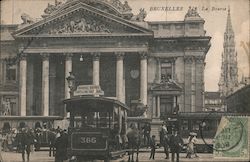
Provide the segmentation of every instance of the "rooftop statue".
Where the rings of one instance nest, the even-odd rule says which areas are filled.
[[[135,15],[130,19],[133,21],[140,21],[140,22],[144,21],[144,20],[147,15],[146,10],[145,12],[144,8],[141,8],[139,14]]]
[[[53,5],[49,3],[48,4],[47,8],[44,10],[44,13],[48,15],[49,14],[50,14],[54,11],[60,8],[60,5],[63,3],[58,1],[59,0],[55,0],[55,5]]]
[[[132,8],[129,6],[127,1],[125,1],[123,6],[123,10],[124,12],[131,11],[132,11]]]
[[[197,11],[197,7],[192,7],[190,6],[186,15],[185,14],[185,18],[190,17],[200,17],[200,16]]]
[[[23,21],[22,25],[23,24],[30,24],[34,22],[34,19],[29,16],[28,14],[24,13],[21,15],[21,18]]]

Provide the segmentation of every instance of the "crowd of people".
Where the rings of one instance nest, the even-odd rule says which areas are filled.
[[[170,133],[167,128],[167,124],[164,122],[161,127],[160,130],[159,134],[160,138],[160,146],[157,146],[156,137],[155,135],[152,135],[150,139],[150,134],[151,128],[149,123],[146,123],[144,127],[142,127],[144,134],[144,143],[146,146],[150,146],[151,150],[150,156],[149,159],[153,159],[154,161],[155,156],[155,152],[157,148],[162,146],[164,149],[165,157],[166,155],[165,159],[170,159],[170,157],[169,153],[171,152],[171,161],[173,162],[176,158],[176,162],[179,162],[179,155],[182,150],[183,150],[184,146],[184,142],[177,129],[172,129]],[[190,132],[186,145],[186,158],[192,158],[192,156],[198,157],[197,153],[196,152],[196,148],[195,144],[197,143],[197,133],[193,132]]]
[[[24,125],[17,128],[13,128],[3,129],[1,133],[0,134],[0,147],[1,151],[8,152],[14,152],[14,151],[22,154],[22,161],[25,162],[25,161],[29,162],[31,152],[37,151],[40,149],[41,145],[42,142],[46,142],[46,145],[49,146],[49,156],[55,156],[55,162],[62,162],[67,159],[67,154],[66,149],[67,151],[68,138],[67,131],[65,130],[60,129],[60,127],[56,128],[58,129],[51,128],[53,129],[47,129],[45,124],[43,127],[40,127],[30,128]]]
[[[68,134],[66,130],[63,130],[58,127],[57,129],[46,129],[46,125],[44,128],[39,127],[34,129],[22,126],[22,127],[9,129],[9,131],[4,131],[0,133],[0,140],[2,151],[14,151],[22,153],[22,158],[23,162],[27,161],[28,162],[30,158],[30,153],[34,151],[39,148],[39,140],[40,142],[42,137],[41,132],[47,132],[47,142],[49,145],[50,150],[49,151],[49,156],[55,156],[55,162],[62,162],[67,159]],[[160,128],[159,136],[160,138],[160,145],[157,144],[156,140],[156,136],[151,134],[151,127],[150,123],[146,123],[141,129],[143,133],[143,138],[144,146],[152,148],[151,150],[149,159],[155,159],[155,152],[158,147],[164,147],[165,159],[170,159],[170,151],[171,153],[171,160],[179,162],[179,153],[183,150],[184,142],[179,133],[176,129],[172,129],[170,133],[167,127],[167,123],[164,122]],[[192,158],[192,156],[198,157],[195,149],[195,145],[197,142],[196,133],[190,132],[186,145],[186,158]]]

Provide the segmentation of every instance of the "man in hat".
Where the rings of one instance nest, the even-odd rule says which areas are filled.
[[[164,159],[169,159],[169,149],[168,151],[169,147],[169,140],[168,131],[166,125],[166,124],[164,121],[163,123],[160,130],[160,143],[164,148],[164,152],[166,156],[167,157]]]
[[[170,138],[170,149],[172,153],[172,157],[171,158],[172,162],[174,162],[175,156],[176,153],[176,162],[179,162],[179,154],[181,151],[184,143],[183,140],[176,129],[175,131],[174,129],[173,133]]]
[[[155,155],[156,143],[155,139],[155,135],[152,135],[152,139],[151,137],[150,141],[151,153],[149,159],[153,159],[154,161]]]
[[[143,131],[144,137],[144,144],[147,146],[151,145],[150,144],[150,137],[151,127],[150,123],[146,122],[148,123],[145,123],[144,127],[141,129],[145,130]]]
[[[16,137],[21,150],[22,156],[22,158],[23,162],[25,162],[25,150],[27,154],[27,161],[29,162],[30,154],[31,150],[30,149],[30,144],[32,144],[28,141],[30,141],[30,137],[27,132],[26,128],[21,128],[20,132],[16,135],[18,136]]]

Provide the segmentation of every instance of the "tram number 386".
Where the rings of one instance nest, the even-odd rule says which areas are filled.
[[[88,144],[92,144],[91,143],[93,144],[96,143],[97,139],[96,141],[96,137],[80,137],[80,143]]]

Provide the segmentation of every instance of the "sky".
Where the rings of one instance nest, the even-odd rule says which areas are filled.
[[[230,9],[232,24],[235,35],[236,49],[238,56],[238,69],[239,79],[240,81],[243,75],[248,77],[249,71],[249,55],[250,43],[249,39],[250,35],[249,16],[250,12],[249,8],[250,0],[127,0],[129,5],[130,5],[134,14],[138,13],[140,8],[144,8],[148,14],[144,21],[183,21],[189,7],[189,6],[196,7],[200,16],[205,20],[204,27],[206,31],[206,36],[211,36],[211,47],[206,56],[205,62],[206,62],[204,78],[205,82],[205,91],[217,91],[221,70],[221,55],[223,51],[223,42],[228,10],[229,7]],[[54,0],[1,0],[1,24],[14,24],[23,23],[20,17],[22,13],[26,13],[34,18],[41,18],[41,16],[48,3],[54,4]],[[168,11],[156,10],[151,10],[155,7],[168,7]],[[172,10],[178,7],[182,7],[182,10]],[[57,1],[65,2],[65,0],[59,0]],[[125,0],[121,0],[122,4]]]

